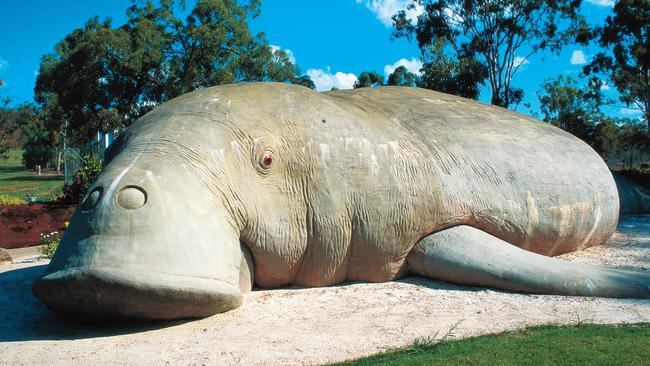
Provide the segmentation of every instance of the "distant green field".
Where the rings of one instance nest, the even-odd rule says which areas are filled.
[[[615,326],[582,324],[575,326],[539,326],[516,331],[440,343],[421,341],[405,349],[397,350],[362,359],[342,363],[337,365],[514,365],[650,365],[650,324],[625,325]]]
[[[21,161],[21,151],[16,150],[9,152],[9,158],[7,161],[0,159],[0,196],[3,195],[23,199],[26,195],[35,196],[39,199],[47,200],[51,200],[60,195],[63,185],[64,179],[63,175],[49,174],[43,174],[39,176],[33,171],[23,168]]]

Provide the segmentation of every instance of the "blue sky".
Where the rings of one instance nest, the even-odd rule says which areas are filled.
[[[388,75],[396,65],[403,64],[415,72],[419,69],[418,50],[415,44],[402,39],[391,41],[390,15],[406,6],[408,0],[262,0],[262,15],[250,22],[253,32],[264,32],[270,44],[290,52],[303,73],[309,74],[320,90],[328,90],[333,86],[349,89],[360,72],[370,69]],[[15,104],[31,100],[40,57],[52,51],[54,44],[75,28],[82,26],[86,20],[95,15],[101,18],[111,17],[114,25],[121,25],[126,21],[125,12],[130,0],[95,1],[70,0],[48,1],[25,0],[19,1],[6,0],[0,13],[0,79],[4,80],[3,94],[11,97]],[[597,48],[569,45],[558,55],[536,55],[529,59],[515,77],[512,84],[525,90],[525,100],[533,105],[532,111],[519,107],[520,112],[539,115],[536,93],[546,79],[562,74],[577,77],[584,62],[597,52]],[[581,10],[592,24],[600,24],[612,11],[614,0],[584,0]],[[607,108],[609,114],[620,116],[635,116],[634,112],[620,106]],[[486,87],[481,93],[480,100],[489,103],[490,93]],[[614,90],[606,90],[613,96]]]

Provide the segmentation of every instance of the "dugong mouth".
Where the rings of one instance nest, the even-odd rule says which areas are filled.
[[[162,320],[205,317],[239,307],[242,302],[242,296],[238,286],[220,280],[147,271],[136,271],[129,269],[103,268],[71,268],[47,274],[33,284],[32,290],[36,297],[44,303],[56,314],[66,319],[88,321],[119,320]]]

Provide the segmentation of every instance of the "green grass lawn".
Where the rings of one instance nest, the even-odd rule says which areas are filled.
[[[27,195],[36,196],[38,199],[49,200],[53,199],[60,194],[63,186],[63,175],[49,174],[49,173],[38,176],[34,171],[26,169],[22,166],[21,159],[22,152],[18,150],[9,151],[9,158],[7,161],[0,159],[0,195],[5,195],[22,199]]]
[[[430,342],[416,342],[409,348],[389,352],[336,365],[650,365],[650,324],[625,325],[619,326],[591,325],[584,324],[575,326],[545,326],[533,327],[514,332],[509,332],[435,344]]]

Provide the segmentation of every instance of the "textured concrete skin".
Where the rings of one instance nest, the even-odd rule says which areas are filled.
[[[619,297],[636,298],[650,298],[650,275],[615,269],[606,269],[586,264],[564,262],[507,245],[499,239],[471,226],[460,225],[430,235],[422,239],[411,252],[407,258],[410,270],[418,275],[459,284],[490,287],[508,290],[546,294],[556,294],[580,296]]]
[[[614,232],[619,210],[616,186],[604,162],[590,147],[568,133],[517,113],[452,96],[421,89],[389,87],[318,93],[303,87],[273,83],[224,85],[190,93],[163,104],[136,122],[118,139],[107,156],[107,165],[76,212],[60,246],[43,277],[32,286],[35,295],[59,315],[75,318],[175,319],[206,316],[237,307],[254,284],[261,287],[334,285],[346,280],[389,281],[413,271],[427,276],[428,268],[409,268],[407,257],[419,241],[410,261],[425,263],[441,251],[424,250],[426,236],[460,225],[477,229],[493,244],[489,251],[509,250],[554,255],[600,244]],[[609,276],[612,271],[596,268],[582,276],[580,268],[571,275],[588,286],[591,276]],[[647,292],[596,290],[591,295],[647,297]],[[526,276],[507,279],[521,284],[516,290],[539,292]],[[478,236],[464,233],[470,255],[487,258],[493,254],[470,249]],[[472,264],[462,257],[453,264],[460,268],[459,282],[464,283],[462,269]],[[549,259],[539,270],[556,272],[557,261]],[[626,272],[623,276],[635,284],[639,276]],[[510,263],[515,271],[531,263]],[[524,260],[539,260],[535,255]]]
[[[617,172],[613,172],[613,176],[615,180],[619,194],[620,206],[620,215],[633,215],[650,214],[650,190],[636,183],[624,175]]]

